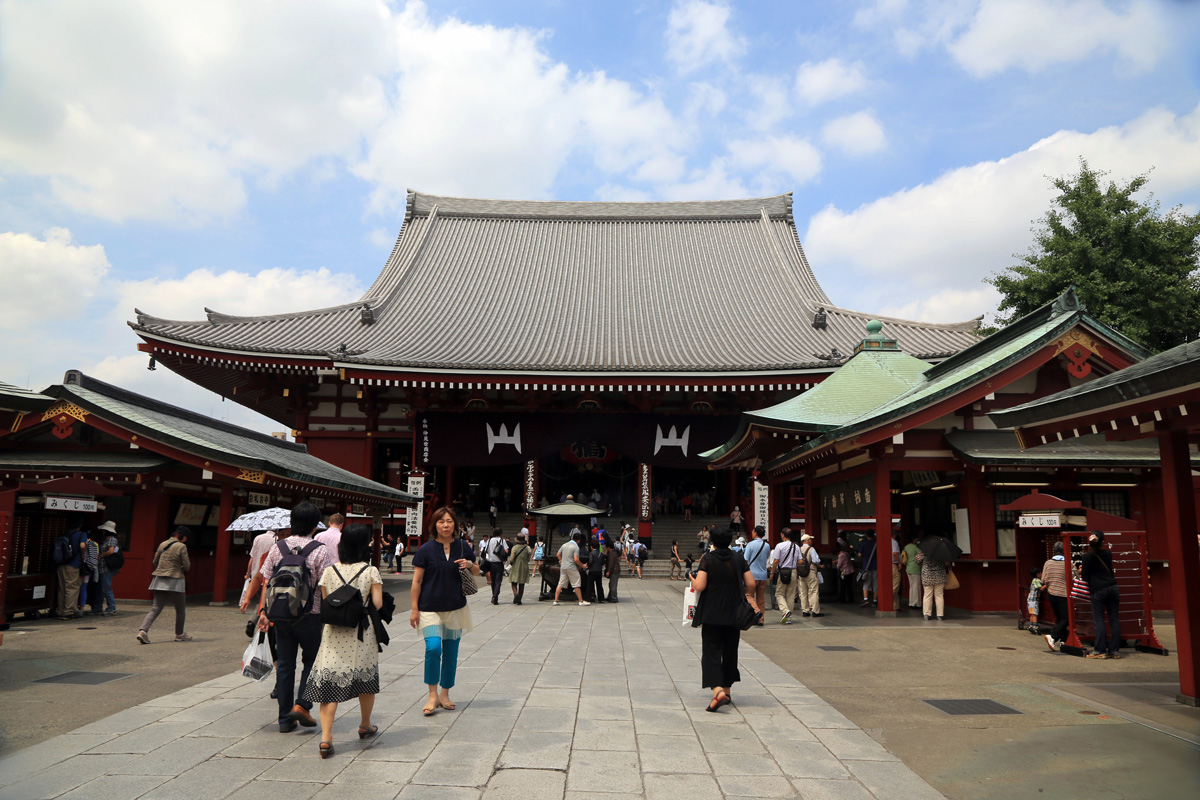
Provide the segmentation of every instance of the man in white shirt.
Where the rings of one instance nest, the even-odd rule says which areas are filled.
[[[803,617],[821,617],[819,593],[820,589],[820,569],[821,559],[812,544],[813,538],[810,534],[805,533],[801,537],[800,557],[797,563],[799,564],[806,560],[809,564],[809,575],[801,577],[797,573],[798,583],[798,591]]]
[[[785,537],[772,551],[771,570],[776,575],[776,602],[782,613],[781,624],[792,624],[791,616],[793,604],[798,597],[799,578],[795,573],[795,568],[800,556],[800,547],[796,540],[800,538],[799,532],[785,527],[780,533]]]
[[[334,560],[337,561],[338,547],[340,541],[342,530],[345,523],[345,518],[342,514],[336,513],[329,517],[326,530],[319,532],[313,538],[326,546]]]
[[[285,538],[290,533],[290,529],[280,529],[280,531],[267,531],[256,536],[253,541],[242,595],[239,603],[242,613],[246,613],[248,592],[254,575],[258,573],[263,559],[279,538]]]
[[[490,581],[492,592],[492,604],[497,605],[504,572],[503,567],[508,554],[508,549],[503,537],[502,530],[498,527],[493,529],[491,537],[487,540],[483,547],[486,566],[490,574]]]

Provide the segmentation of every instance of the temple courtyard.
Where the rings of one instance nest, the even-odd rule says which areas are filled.
[[[681,626],[681,583],[624,579],[620,605],[490,605],[482,592],[471,600],[476,629],[464,638],[453,711],[423,718],[422,641],[398,620],[391,627],[394,640],[381,656],[382,691],[375,705],[378,738],[358,741],[356,703],[340,705],[333,758],[318,760],[316,728],[279,734],[269,685],[252,683],[234,672],[246,641],[236,609],[190,607],[191,644],[170,642],[168,619],[154,645],[138,647],[132,635],[142,607],[126,603],[117,617],[67,623],[18,621],[0,647],[0,798],[308,798],[677,798],[949,798],[1084,797],[1170,798],[1193,795],[1200,786],[1200,711],[1173,703],[1178,684],[1176,657],[1134,653],[1119,661],[1092,661],[1046,652],[1043,642],[1019,630],[1008,616],[953,614],[941,625],[903,616],[880,620],[857,607],[827,606],[825,617],[785,627],[774,623],[744,634],[735,704],[710,715],[699,679],[700,631]],[[110,672],[111,682],[87,685],[62,682],[64,672]],[[956,714],[935,707],[929,700],[992,700],[948,711],[1001,712]],[[1175,647],[1169,614],[1155,626],[1166,647]],[[408,587],[407,577],[386,576],[387,588],[399,597]]]

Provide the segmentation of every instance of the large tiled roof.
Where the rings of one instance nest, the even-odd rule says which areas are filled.
[[[49,406],[54,400],[42,394],[15,386],[4,382],[0,382],[0,410],[28,411],[39,410]]]
[[[342,306],[274,316],[234,317],[211,311],[205,322],[166,321],[140,312],[132,328],[150,338],[233,351],[331,358],[335,364],[411,369],[641,373],[670,372],[722,373],[811,369],[831,370],[840,362],[820,356],[852,352],[870,315],[833,306],[810,269],[791,217],[791,195],[732,201],[663,203],[542,202],[465,199],[410,193],[404,226],[383,271],[360,301]],[[900,339],[909,353],[928,360],[947,357],[974,343],[977,321],[938,325],[882,317],[888,335]],[[819,307],[826,311],[826,328],[814,328],[813,319]]]
[[[323,486],[396,502],[411,502],[419,499],[330,464],[308,453],[305,446],[279,439],[189,411],[107,384],[76,371],[69,371],[62,384],[49,387],[43,394],[69,400],[80,407],[127,430],[134,431],[145,439],[239,468],[266,473],[295,481]]]

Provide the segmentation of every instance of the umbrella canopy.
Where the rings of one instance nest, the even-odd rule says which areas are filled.
[[[231,531],[255,531],[278,530],[291,527],[291,509],[279,507],[273,507],[243,514],[236,519],[226,530]],[[327,527],[322,523],[318,523],[318,531]]]
[[[542,516],[585,517],[600,517],[606,515],[606,510],[599,510],[574,502],[565,502],[546,506],[541,508],[532,508],[528,510],[528,514]]]
[[[925,557],[936,561],[951,562],[959,558],[964,553],[956,544],[945,537],[932,535],[925,538],[917,545]]]

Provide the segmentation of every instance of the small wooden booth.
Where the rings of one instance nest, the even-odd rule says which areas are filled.
[[[1027,577],[1031,568],[1039,569],[1052,555],[1055,541],[1062,541],[1064,554],[1073,567],[1067,570],[1067,583],[1069,595],[1077,579],[1076,569],[1086,550],[1089,531],[1102,531],[1105,535],[1105,543],[1112,554],[1114,572],[1120,597],[1118,616],[1123,641],[1144,652],[1168,654],[1154,633],[1150,599],[1151,595],[1146,535],[1138,522],[1084,507],[1078,502],[1065,500],[1035,491],[1009,504],[1000,506],[1000,510],[1018,513],[1015,527],[1018,594],[1022,603],[1029,586]],[[1072,595],[1068,601],[1069,629],[1061,651],[1074,655],[1085,655],[1088,651],[1086,644],[1095,642],[1095,625],[1090,600]]]

